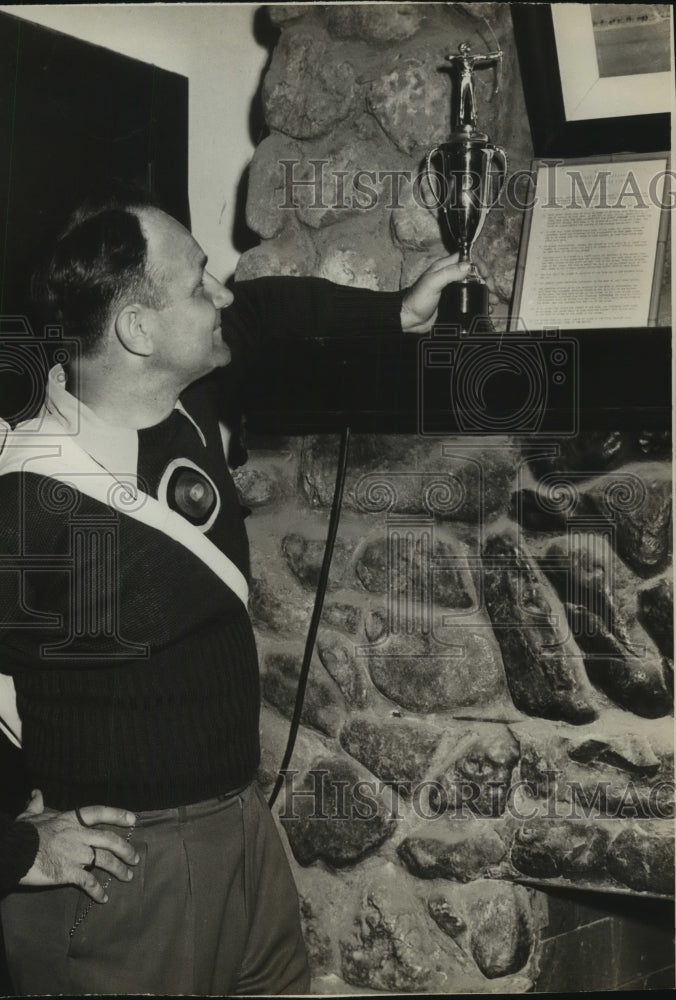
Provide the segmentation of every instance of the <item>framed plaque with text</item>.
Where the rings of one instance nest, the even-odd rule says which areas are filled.
[[[533,160],[517,267],[510,327],[582,329],[669,325],[668,303],[660,303],[668,236],[668,210],[673,196],[669,158],[666,153],[599,156],[581,159]]]

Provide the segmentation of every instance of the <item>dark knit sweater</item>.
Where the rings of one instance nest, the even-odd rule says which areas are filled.
[[[83,494],[50,493],[42,476],[25,472],[0,475],[0,553],[17,555],[17,567],[28,554],[42,559],[23,572],[21,590],[18,571],[0,570],[0,630],[3,671],[14,675],[30,786],[42,789],[47,805],[59,809],[98,803],[139,810],[176,806],[220,794],[252,779],[258,765],[259,684],[255,643],[248,615],[239,598],[185,546],[129,517],[113,517],[106,505]],[[222,313],[222,329],[233,353],[233,371],[241,371],[254,362],[267,337],[399,332],[400,295],[345,288],[317,279],[272,278],[235,285],[235,303]],[[223,456],[217,420],[225,373],[217,372],[190,387],[181,400],[207,441],[204,445],[194,424],[178,410],[157,426],[139,431],[138,478],[143,489],[155,497],[168,462],[186,458],[208,475],[220,497],[220,512],[205,535],[248,576],[248,543],[236,491]],[[86,540],[84,562],[73,572],[73,552]],[[94,602],[83,599],[84,583],[96,577]]]

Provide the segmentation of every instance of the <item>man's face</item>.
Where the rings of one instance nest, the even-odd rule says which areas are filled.
[[[148,248],[147,253],[149,272],[165,291],[165,306],[152,312],[154,339],[153,360],[160,368],[176,378],[179,383],[186,385],[216,368],[228,364],[231,358],[229,347],[223,342],[220,325],[220,310],[232,302],[233,296],[221,283],[206,271],[206,256],[191,234],[173,218],[158,210],[146,209],[138,211]]]

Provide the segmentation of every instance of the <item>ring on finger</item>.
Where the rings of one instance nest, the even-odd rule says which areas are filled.
[[[88,828],[88,824],[84,820],[80,811],[79,807],[75,807],[74,810],[75,815],[78,822],[82,827]]]

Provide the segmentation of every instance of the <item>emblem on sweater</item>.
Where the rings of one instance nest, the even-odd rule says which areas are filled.
[[[164,470],[158,486],[158,500],[183,517],[205,534],[214,523],[220,510],[221,502],[217,488],[211,477],[188,458],[179,458],[171,461]]]

